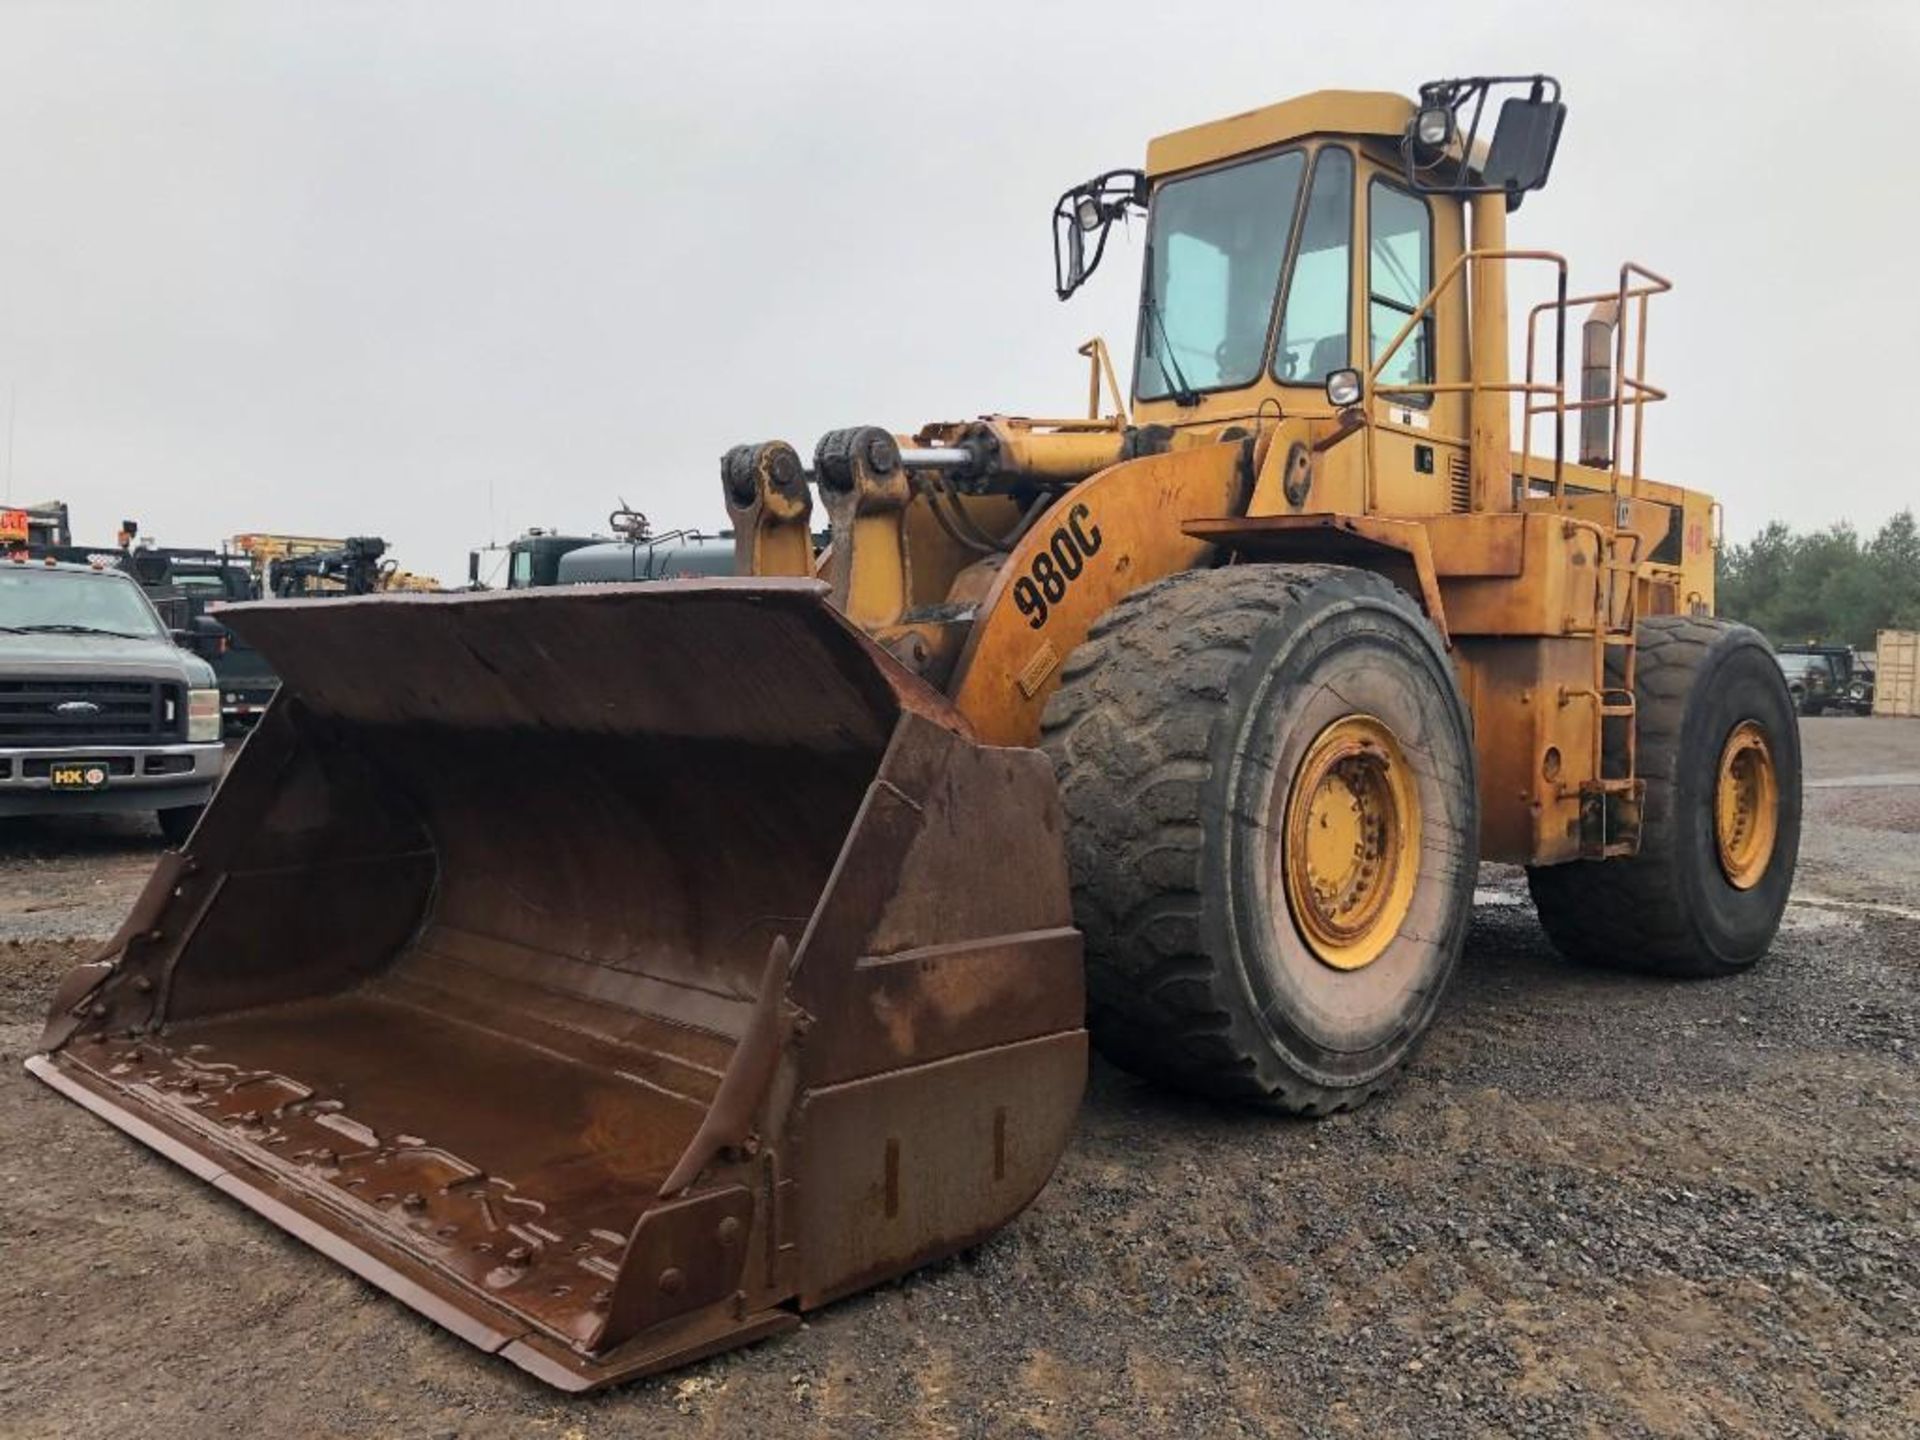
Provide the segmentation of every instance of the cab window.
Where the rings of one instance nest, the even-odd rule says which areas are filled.
[[[1141,306],[1135,393],[1141,399],[1245,385],[1261,376],[1286,246],[1305,166],[1304,154],[1292,150],[1165,183],[1155,195],[1149,224],[1147,264]]]
[[[1345,148],[1330,146],[1320,151],[1315,163],[1296,256],[1286,296],[1281,335],[1274,362],[1275,377],[1284,382],[1322,384],[1329,373],[1352,364],[1349,336],[1354,159]]]
[[[1369,323],[1372,359],[1377,362],[1417,309],[1432,285],[1432,219],[1426,201],[1377,178],[1369,188]],[[1433,318],[1429,313],[1415,332],[1404,340],[1379,375],[1378,384],[1383,391],[1394,385],[1433,383]],[[1395,403],[1419,406],[1430,403],[1431,395],[1391,396]]]

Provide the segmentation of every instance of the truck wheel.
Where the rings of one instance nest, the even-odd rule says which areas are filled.
[[[1636,675],[1638,768],[1647,785],[1639,851],[1635,857],[1529,869],[1530,888],[1546,933],[1561,953],[1578,961],[1673,976],[1703,977],[1737,973],[1755,963],[1770,947],[1787,903],[1797,857],[1801,811],[1800,739],[1789,690],[1765,640],[1748,626],[1703,617],[1657,616],[1638,623]]]
[[[1409,596],[1372,572],[1318,565],[1242,565],[1177,575],[1137,591],[1114,606],[1072,656],[1043,720],[1043,743],[1061,776],[1076,919],[1086,938],[1090,1033],[1108,1058],[1132,1072],[1201,1093],[1315,1115],[1352,1107],[1389,1082],[1432,1019],[1465,939],[1477,866],[1478,826],[1475,756],[1466,708],[1440,639]]]
[[[184,845],[191,834],[205,806],[200,805],[158,810],[157,819],[162,833],[167,842],[176,848]]]

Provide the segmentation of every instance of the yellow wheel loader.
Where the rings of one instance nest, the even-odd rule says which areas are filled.
[[[1526,864],[1547,933],[1576,958],[1687,977],[1740,971],[1769,948],[1794,870],[1801,799],[1797,730],[1783,678],[1759,635],[1713,618],[1713,502],[1641,474],[1647,311],[1668,282],[1630,263],[1600,292],[1571,296],[1558,254],[1508,248],[1506,216],[1547,179],[1564,114],[1556,81],[1537,76],[1436,81],[1409,98],[1322,92],[1154,140],[1143,170],[1102,174],[1056,205],[1056,288],[1064,299],[1094,272],[1117,222],[1142,214],[1145,258],[1130,412],[1102,345],[1089,343],[1090,418],[1011,417],[830,432],[806,462],[780,441],[735,447],[721,463],[738,576],[671,584],[277,602],[223,612],[283,677],[278,697],[184,849],[165,858],[119,937],[59,988],[35,1074],[473,1343],[571,1389],[655,1370],[795,1324],[799,1312],[981,1240],[1044,1186],[1070,1134],[1091,1040],[1122,1067],[1214,1097],[1316,1115],[1356,1104],[1392,1080],[1433,1017],[1460,955],[1481,858]],[[1510,361],[1507,272],[1540,270],[1554,297],[1519,318]]]

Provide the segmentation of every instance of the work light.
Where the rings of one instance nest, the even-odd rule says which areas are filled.
[[[1325,391],[1328,401],[1337,408],[1344,408],[1358,403],[1362,395],[1362,380],[1358,371],[1350,368],[1344,368],[1331,371],[1325,379]]]
[[[1436,148],[1442,148],[1452,136],[1452,112],[1444,107],[1428,107],[1420,110],[1416,119],[1415,136],[1421,145]]]

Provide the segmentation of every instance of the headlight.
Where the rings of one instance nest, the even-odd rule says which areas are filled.
[[[188,719],[187,738],[189,742],[211,742],[221,739],[222,723],[220,693],[217,688],[193,688],[188,691]]]

